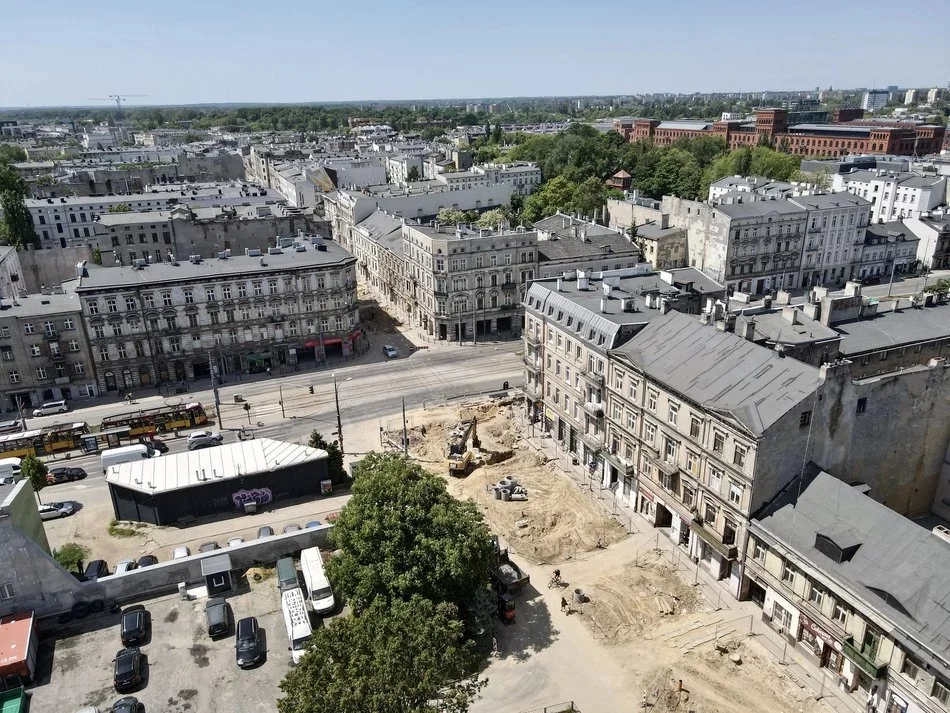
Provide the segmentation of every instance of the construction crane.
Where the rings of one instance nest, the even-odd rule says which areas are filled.
[[[106,98],[88,98],[92,101],[115,101],[118,110],[121,111],[122,103],[126,102],[130,98],[140,98],[147,97],[147,95],[135,95],[129,94],[125,95],[113,94],[115,95],[110,95]]]

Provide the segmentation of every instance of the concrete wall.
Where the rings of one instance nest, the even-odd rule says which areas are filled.
[[[309,215],[263,217],[250,220],[222,220],[202,221],[174,220],[174,249],[179,256],[197,254],[207,258],[215,257],[217,253],[229,248],[234,252],[243,252],[245,248],[259,248],[263,250],[274,245],[277,236],[288,237],[296,235],[298,231],[303,231],[305,235],[326,234],[327,222]]]
[[[76,264],[84,259],[92,264],[93,249],[89,247],[83,246],[56,247],[52,249],[35,250],[30,245],[25,251],[18,253],[22,271],[20,284],[31,294],[39,293],[42,285],[50,287],[76,278]]]
[[[131,602],[176,589],[179,582],[202,583],[201,562],[206,557],[227,553],[231,557],[232,570],[240,570],[260,564],[273,564],[278,558],[312,546],[327,547],[330,524],[294,533],[252,541],[210,553],[160,563],[153,566],[103,578],[93,582],[81,582],[63,569],[33,541],[15,527],[6,528],[0,517],[0,561],[12,563],[16,571],[17,597],[0,603],[0,616],[19,610],[34,609],[39,618],[69,611],[77,601],[91,602],[98,599],[104,600],[107,606],[113,600]]]
[[[700,202],[682,199],[671,196],[663,196],[662,211],[670,214],[670,225],[686,229],[688,236],[688,265],[699,269],[718,282],[725,284],[729,227],[730,221],[712,207]]]
[[[944,359],[932,361],[932,366],[917,367],[869,378],[852,381],[849,361],[821,367],[826,380],[822,392],[820,420],[812,439],[813,460],[835,476],[847,482],[866,482],[871,488],[870,496],[899,513],[912,516],[940,510],[946,513],[950,506],[935,502],[950,438],[950,372]],[[859,399],[865,400],[859,413]]]
[[[36,495],[28,481],[21,480],[14,485],[10,494],[0,506],[0,517],[9,518],[13,525],[38,544],[43,551],[49,553],[50,549],[43,522],[39,517],[37,500]],[[4,577],[0,566],[0,578]],[[0,562],[7,562],[2,557]]]
[[[791,480],[799,474],[807,459],[803,459],[808,438],[808,428],[800,428],[801,412],[813,409],[813,399],[807,398],[791,411],[777,421],[760,440],[756,448],[756,462],[750,510],[753,514],[766,502],[772,498]]]

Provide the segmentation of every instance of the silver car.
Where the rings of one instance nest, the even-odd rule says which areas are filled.
[[[75,512],[75,508],[71,503],[65,502],[51,502],[39,506],[39,512],[41,520],[50,520],[65,517],[71,515]]]

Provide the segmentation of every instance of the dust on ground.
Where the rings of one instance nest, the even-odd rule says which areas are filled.
[[[804,713],[815,713],[825,710],[822,704],[785,675],[770,656],[757,642],[751,639],[741,639],[717,646],[711,643],[652,670],[642,678],[642,700],[635,703],[655,713],[737,713],[745,711],[798,711]],[[637,654],[642,658],[645,652],[640,649]]]
[[[624,538],[626,533],[622,526],[607,515],[599,504],[587,497],[572,480],[536,452],[523,440],[516,416],[517,404],[501,400],[487,400],[458,407],[443,407],[414,412],[409,419],[414,426],[408,432],[410,453],[432,472],[447,479],[449,491],[456,497],[473,500],[482,511],[492,530],[500,535],[512,551],[536,562],[559,562],[597,548],[599,542],[603,547]],[[477,419],[476,431],[481,443],[475,454],[474,468],[468,476],[460,478],[448,477],[448,436],[458,424],[473,417]],[[507,501],[495,499],[491,486],[506,476],[513,477],[528,491],[526,501]],[[389,436],[394,443],[400,442],[401,434],[392,431]]]

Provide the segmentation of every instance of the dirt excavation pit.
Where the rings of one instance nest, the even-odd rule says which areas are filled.
[[[772,711],[778,713],[815,713],[825,710],[822,704],[786,676],[756,641],[743,638],[717,648],[712,644],[694,651],[668,666],[655,669],[644,677],[641,684],[642,699],[635,701],[638,708],[644,704],[651,713],[743,713],[747,711]]]
[[[605,546],[623,539],[627,534],[621,525],[607,516],[603,509],[552,463],[540,458],[522,438],[516,411],[519,405],[503,401],[486,401],[414,412],[409,420],[409,450],[428,470],[447,479],[449,489],[456,497],[473,499],[482,510],[491,528],[501,535],[513,552],[536,562],[560,562],[597,547],[598,541]],[[448,476],[448,437],[458,423],[477,418],[477,432],[482,444],[475,457],[476,466],[467,477],[456,478]],[[491,487],[508,475],[527,490],[527,501],[496,500]],[[402,434],[388,428],[389,439],[398,444]]]
[[[643,633],[655,627],[675,620],[683,615],[706,610],[706,605],[695,588],[689,585],[670,565],[665,553],[650,549],[638,554],[636,561],[629,562],[620,569],[606,572],[590,586],[582,587],[586,601],[573,605],[594,638],[608,644],[615,644],[639,639]]]

